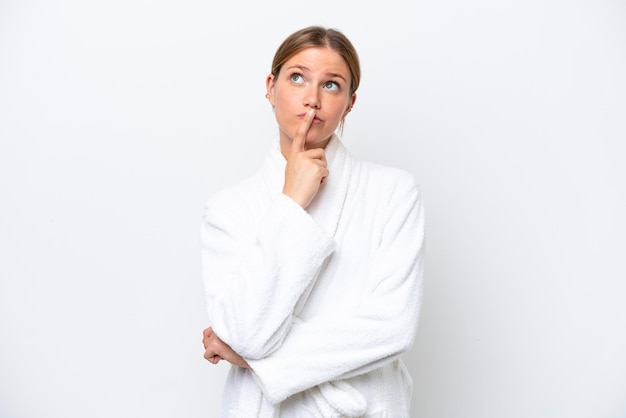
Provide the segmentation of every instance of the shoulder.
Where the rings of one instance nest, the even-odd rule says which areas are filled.
[[[235,219],[237,214],[249,211],[251,207],[254,207],[254,202],[255,196],[260,188],[260,180],[257,175],[253,175],[223,188],[214,193],[205,201],[203,219]]]
[[[411,192],[419,193],[420,187],[414,175],[407,170],[396,167],[383,165],[368,161],[356,161],[355,166],[357,169],[357,175],[361,178],[365,180],[363,185],[370,189],[375,189],[384,192],[384,194],[403,194]]]

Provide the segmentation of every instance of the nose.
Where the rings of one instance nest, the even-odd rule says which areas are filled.
[[[319,93],[318,89],[314,86],[309,86],[306,90],[304,98],[304,106],[319,109],[321,105],[320,100]]]

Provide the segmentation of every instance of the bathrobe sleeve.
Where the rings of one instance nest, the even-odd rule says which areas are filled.
[[[254,201],[255,187],[249,187],[233,192],[220,194],[206,204],[201,234],[203,278],[206,302],[209,313],[209,322],[218,336],[236,352],[247,360],[263,358],[280,346],[292,322],[294,308],[300,299],[306,297],[324,260],[334,249],[334,241],[303,209],[285,195],[277,194],[263,215],[253,212],[263,207],[262,201]]]
[[[373,370],[397,358],[412,346],[415,336],[420,305],[423,271],[423,255],[424,227],[422,201],[418,189],[412,179],[405,178],[396,188],[387,207],[386,222],[368,277],[354,279],[369,284],[362,302],[355,310],[339,309],[301,321],[294,321],[287,337],[279,348],[269,356],[249,362],[258,383],[267,398],[274,403],[279,402],[296,393],[326,382],[353,377]]]

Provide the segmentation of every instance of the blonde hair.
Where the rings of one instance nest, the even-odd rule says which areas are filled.
[[[319,26],[309,26],[293,33],[286,38],[279,47],[276,52],[272,64],[271,73],[277,78],[283,65],[287,61],[294,55],[304,49],[312,47],[328,47],[337,52],[345,61],[348,66],[351,75],[350,86],[350,96],[357,91],[360,82],[361,72],[359,58],[355,48],[346,36],[338,30]]]

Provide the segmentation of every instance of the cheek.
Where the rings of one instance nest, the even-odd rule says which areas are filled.
[[[337,120],[341,120],[346,115],[346,111],[348,107],[346,103],[342,101],[341,103],[337,103],[333,110],[333,114],[335,119]]]
[[[289,106],[287,105],[283,102],[279,102],[277,101],[275,106],[274,109],[274,113],[276,120],[280,123],[286,123],[289,118]]]
[[[286,95],[277,95],[274,105],[276,113],[281,113],[285,114],[290,112],[290,109],[294,109],[294,100],[292,96]]]

